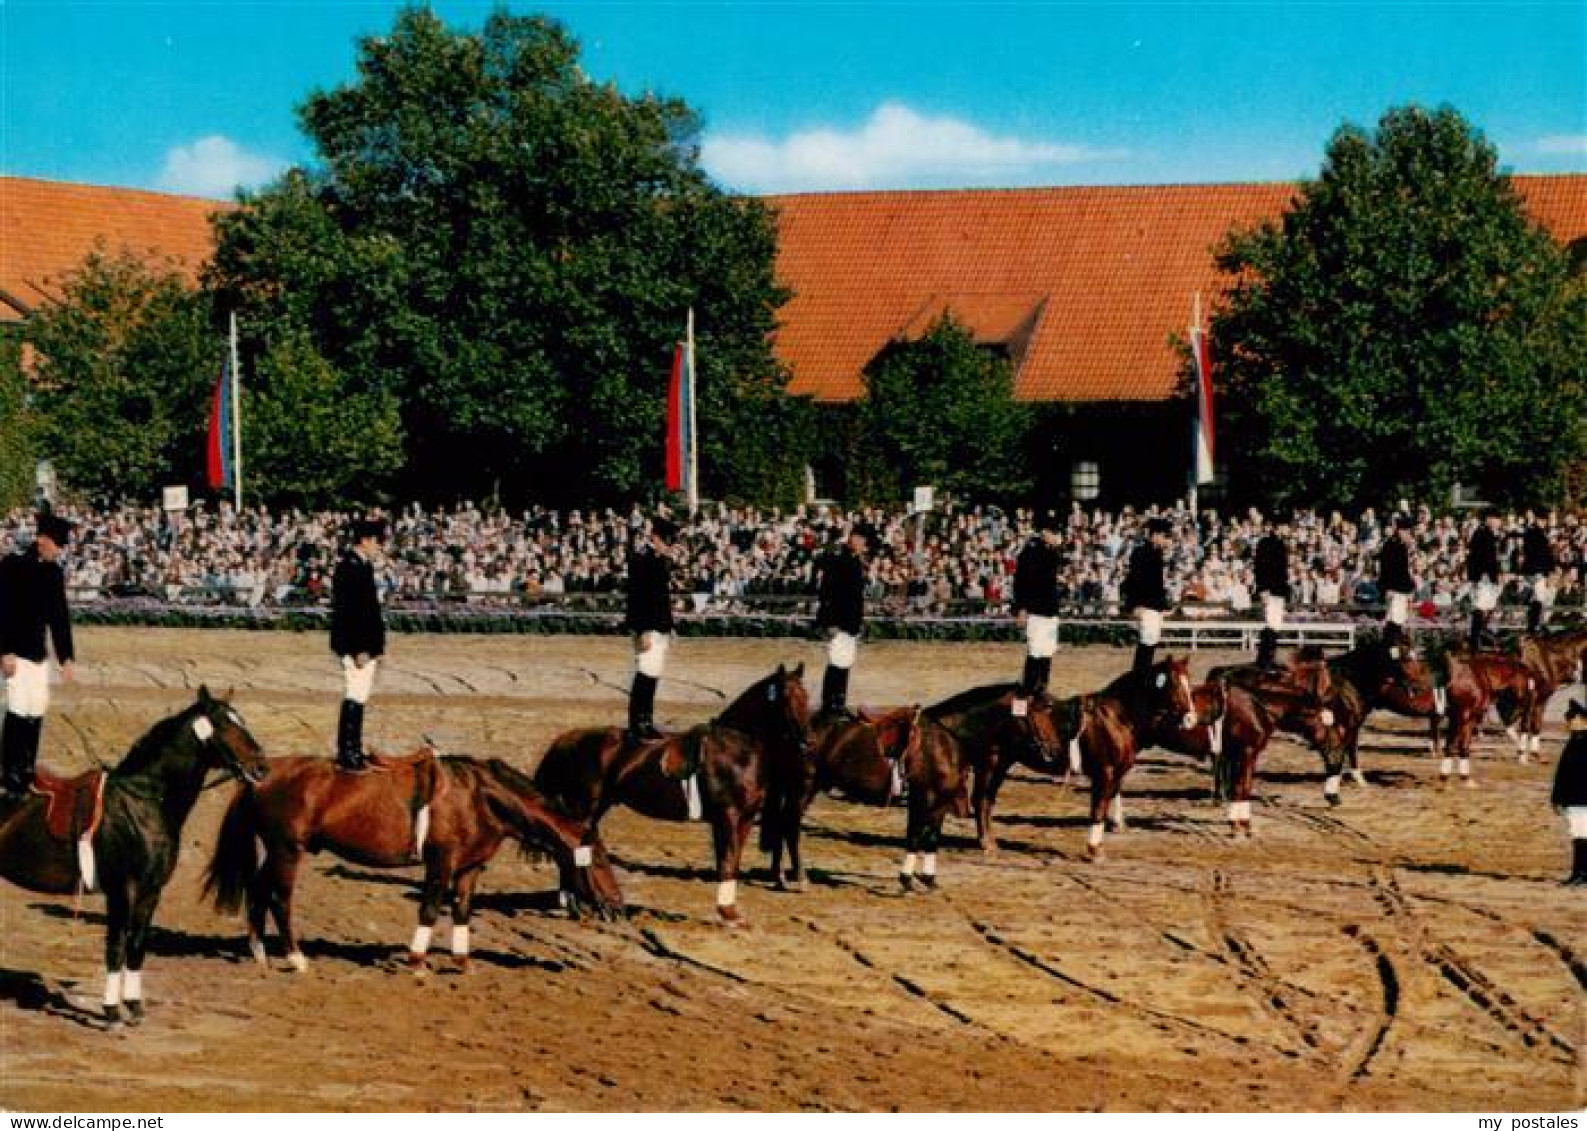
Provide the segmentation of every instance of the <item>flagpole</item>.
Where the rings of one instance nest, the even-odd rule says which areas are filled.
[[[694,335],[694,312],[691,305],[687,315],[687,371],[684,376],[689,386],[688,396],[689,412],[686,424],[688,432],[687,502],[691,518],[697,513],[699,502],[696,422],[699,408],[696,375],[697,371]]]
[[[1191,419],[1192,427],[1191,431],[1192,445],[1189,473],[1189,486],[1188,501],[1193,523],[1199,519],[1200,421],[1202,390],[1201,382],[1207,378],[1201,373],[1199,340],[1201,309],[1201,295],[1198,289],[1193,296],[1193,312],[1190,336],[1193,369],[1197,375],[1195,386],[1195,398]]]
[[[234,496],[234,506],[239,515],[242,508],[242,493],[243,471],[241,437],[242,424],[241,413],[237,321],[235,311],[229,314],[229,352],[231,375],[231,384]]]

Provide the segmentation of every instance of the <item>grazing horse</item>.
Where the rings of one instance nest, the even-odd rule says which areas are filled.
[[[778,822],[777,836],[797,823],[806,774],[804,762],[809,740],[809,705],[801,664],[792,670],[780,665],[776,672],[752,685],[712,721],[680,734],[636,745],[621,728],[591,728],[564,733],[553,741],[536,770],[535,786],[588,825],[587,840],[596,837],[599,821],[613,805],[623,804],[646,816],[668,821],[707,820],[712,830],[718,882],[717,909],[730,925],[744,922],[737,906],[737,878],[748,833],[764,807],[767,820]]]
[[[205,882],[219,912],[234,914],[246,904],[249,949],[260,966],[266,966],[266,918],[273,914],[291,968],[300,972],[308,968],[293,923],[293,896],[303,855],[325,851],[365,867],[396,868],[422,862],[425,870],[417,929],[409,953],[409,965],[422,968],[443,900],[451,905],[453,955],[465,969],[469,961],[469,922],[476,882],[507,838],[549,854],[559,867],[561,891],[571,893],[570,910],[578,915],[583,900],[602,916],[621,912],[622,894],[601,846],[584,847],[585,824],[560,813],[535,790],[529,778],[499,759],[484,761],[462,756],[439,757],[427,747],[404,759],[377,758],[375,771],[356,774],[340,773],[329,759],[301,756],[273,760],[270,775],[261,784],[239,788],[226,813]],[[424,816],[416,819],[421,788]]]
[[[1537,692],[1532,715],[1527,721],[1530,734],[1529,755],[1540,755],[1544,711],[1549,701],[1561,687],[1584,681],[1584,671],[1587,667],[1587,628],[1567,632],[1526,634],[1520,640],[1520,658],[1532,668],[1537,681]],[[1521,761],[1528,760],[1524,753]]]
[[[905,861],[899,879],[907,891],[918,885],[928,889],[936,886],[936,853],[943,823],[948,815],[969,817],[967,782],[970,769],[963,750],[944,727],[923,715],[920,707],[901,707],[882,712],[863,713],[858,718],[825,720],[816,724],[801,817],[817,794],[837,790],[850,800],[884,807],[903,797],[907,808]],[[771,837],[772,823],[763,823],[763,846],[771,855],[772,873],[782,887],[781,850],[787,846],[795,887],[802,885],[803,873],[799,849],[800,822],[786,822],[779,838]],[[923,869],[916,875],[917,859]]]
[[[1275,730],[1303,738],[1322,756],[1325,773],[1325,796],[1331,804],[1338,804],[1338,788],[1348,756],[1344,732],[1338,723],[1344,707],[1343,692],[1327,663],[1307,655],[1292,658],[1287,666],[1269,667],[1247,664],[1219,667],[1209,672],[1209,681],[1222,682],[1261,708],[1260,713],[1250,717],[1242,728],[1249,738],[1265,730],[1258,752],[1264,748]],[[1241,808],[1249,832],[1249,804]]]
[[[106,894],[107,920],[103,1012],[109,1028],[121,1025],[123,1004],[133,1025],[144,1017],[142,973],[149,930],[160,896],[177,864],[183,826],[202,789],[207,771],[218,768],[246,781],[262,779],[268,766],[260,747],[226,697],[214,697],[202,686],[194,703],[151,728],[110,772],[92,771],[67,784],[40,776],[48,795],[31,798],[5,817],[0,827],[0,874],[27,890],[64,895],[97,887]],[[58,816],[67,816],[64,840]]]
[[[1490,708],[1496,709],[1518,751],[1518,757],[1524,759],[1530,746],[1525,728],[1538,712],[1534,709],[1538,695],[1538,678],[1531,666],[1517,658],[1496,653],[1452,651],[1444,656],[1448,677],[1443,691],[1447,702],[1448,740],[1440,766],[1440,780],[1447,782],[1457,762],[1459,776],[1469,788],[1474,785],[1470,775],[1470,756],[1472,742]]]

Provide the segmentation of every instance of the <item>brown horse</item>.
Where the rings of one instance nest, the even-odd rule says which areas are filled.
[[[1345,733],[1339,722],[1344,706],[1340,686],[1336,686],[1331,666],[1309,653],[1301,653],[1282,666],[1270,667],[1246,664],[1214,668],[1209,673],[1209,680],[1227,684],[1231,690],[1238,690],[1261,707],[1260,715],[1248,719],[1244,728],[1249,736],[1266,729],[1261,748],[1265,747],[1275,729],[1307,740],[1323,759],[1325,774],[1324,794],[1330,804],[1339,804],[1338,789],[1349,754]],[[1243,807],[1248,832],[1249,805]],[[1364,781],[1357,769],[1356,781]]]
[[[238,789],[225,816],[205,884],[220,912],[235,913],[246,903],[249,948],[262,967],[266,962],[266,919],[273,914],[293,970],[308,967],[293,926],[293,895],[303,854],[326,851],[365,867],[396,868],[423,862],[425,870],[418,925],[409,954],[410,965],[422,966],[443,901],[451,904],[453,954],[466,969],[469,959],[469,922],[475,889],[482,872],[508,837],[548,854],[558,863],[562,892],[572,893],[571,910],[578,914],[582,900],[601,916],[621,913],[622,895],[601,845],[585,845],[586,824],[563,814],[541,796],[528,777],[497,758],[486,761],[460,756],[439,757],[424,748],[407,759],[377,759],[377,771],[358,774],[339,772],[327,758],[294,757],[275,760],[263,783]]]
[[[1520,659],[1496,653],[1452,651],[1445,655],[1448,677],[1443,692],[1447,702],[1448,740],[1440,766],[1440,779],[1446,783],[1458,764],[1458,775],[1468,787],[1474,786],[1470,772],[1471,744],[1490,708],[1496,709],[1522,759],[1533,745],[1524,729],[1537,714],[1538,678],[1532,667]]]
[[[729,924],[744,921],[737,907],[737,879],[747,835],[763,809],[779,830],[798,820],[805,776],[803,763],[809,740],[809,703],[801,664],[793,670],[780,665],[776,672],[752,685],[712,721],[687,732],[644,744],[631,743],[621,728],[592,728],[568,732],[556,738],[536,769],[535,784],[544,793],[588,824],[588,838],[595,838],[599,821],[613,805],[623,804],[646,816],[667,821],[707,820],[711,825],[718,878],[717,911]]]
[[[52,830],[52,807],[71,802],[55,796],[30,798],[0,823],[0,875],[31,891],[62,895],[97,887],[105,893],[107,914],[104,1014],[110,1028],[120,1026],[123,1004],[133,1024],[144,1018],[142,971],[149,931],[160,896],[178,861],[183,826],[202,789],[207,772],[218,768],[246,781],[262,778],[267,765],[260,748],[227,697],[214,697],[202,686],[194,704],[158,723],[134,744],[121,763],[104,775],[92,770],[84,779],[94,779],[85,795],[98,813],[98,820],[70,821],[65,839]]]
[[[848,719],[823,719],[816,724],[804,802],[805,811],[817,794],[836,790],[852,801],[886,807],[903,797],[907,808],[906,851],[899,879],[905,890],[936,887],[936,856],[944,820],[950,815],[969,817],[968,763],[964,749],[942,725],[924,716],[920,707],[901,707]],[[771,853],[772,871],[780,887],[784,882],[781,866],[781,848],[788,847],[794,887],[802,884],[803,873],[799,849],[799,823],[787,822],[780,838],[763,837],[763,846]],[[773,825],[763,823],[763,833],[769,833]]]
[[[1587,663],[1587,628],[1567,632],[1526,634],[1520,640],[1520,658],[1532,668],[1537,681],[1537,692],[1532,715],[1527,726],[1530,736],[1529,750],[1523,753],[1521,761],[1529,760],[1527,755],[1540,756],[1543,713],[1549,701],[1561,687],[1583,682]]]

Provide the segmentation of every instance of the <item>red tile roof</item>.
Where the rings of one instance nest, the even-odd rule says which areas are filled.
[[[792,389],[828,402],[859,397],[864,367],[890,339],[916,337],[948,306],[984,341],[1008,344],[1017,365],[1016,394],[1025,400],[1152,401],[1171,395],[1178,370],[1169,335],[1185,332],[1197,290],[1209,304],[1222,285],[1210,252],[1230,229],[1277,217],[1294,196],[1295,186],[1288,183],[816,194],[769,198],[780,216],[778,276],[795,294],[781,312],[776,349],[793,374]],[[1522,176],[1514,178],[1532,213],[1563,243],[1587,236],[1587,176]]]
[[[232,206],[221,202],[120,188],[100,187],[15,177],[0,177],[0,322],[17,320],[56,292],[57,282],[79,265],[100,240],[111,255],[126,249],[142,256],[171,258],[183,274],[193,280],[213,251],[209,215]]]

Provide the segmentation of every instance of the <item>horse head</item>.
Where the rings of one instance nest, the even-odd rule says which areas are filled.
[[[1189,675],[1189,663],[1187,658],[1168,656],[1143,673],[1144,685],[1156,718],[1172,723],[1183,729],[1190,729],[1202,724]]]
[[[186,712],[192,731],[200,742],[204,758],[216,768],[225,770],[240,781],[256,784],[264,779],[269,767],[261,745],[248,730],[241,716],[231,702],[232,692],[219,696],[212,695],[206,686],[201,686],[195,704]]]
[[[802,662],[792,669],[780,664],[775,672],[754,684],[718,716],[717,722],[767,740],[784,742],[796,748],[802,757],[808,752],[810,743],[810,713],[809,698],[803,682],[804,666]]]
[[[875,731],[877,747],[884,756],[895,761],[906,762],[919,751],[922,739],[921,715],[923,709],[918,705],[890,711],[880,716],[865,721]]]

